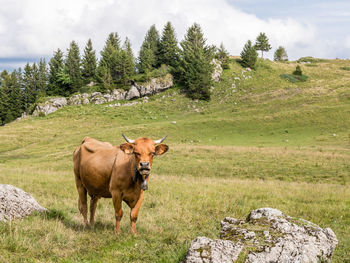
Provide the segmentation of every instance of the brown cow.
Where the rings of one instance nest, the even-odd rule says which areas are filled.
[[[94,225],[94,216],[98,199],[102,197],[107,198],[112,198],[115,211],[116,222],[115,233],[120,234],[120,222],[123,216],[122,205],[122,201],[126,202],[130,208],[131,232],[136,234],[136,223],[138,215],[144,196],[144,190],[148,190],[148,182],[153,159],[154,155],[160,155],[164,153],[168,150],[168,146],[164,144],[160,144],[167,136],[159,140],[154,141],[148,138],[139,138],[135,140],[131,140],[123,135],[127,142],[118,146],[113,146],[109,143],[105,142],[101,142],[95,139],[87,137],[83,140],[81,145],[74,151],[73,160],[76,185],[79,196],[78,205],[80,211],[83,216],[85,225],[88,225],[87,214],[87,193],[91,196],[90,207],[90,225]]]

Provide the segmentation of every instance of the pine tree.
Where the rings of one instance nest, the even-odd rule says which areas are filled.
[[[110,87],[104,86],[110,81],[104,81],[107,79],[112,78],[111,86],[116,83],[120,80],[120,75],[117,68],[118,56],[119,51],[120,53],[120,41],[119,37],[117,33],[110,33],[106,41],[106,43],[101,53],[101,57],[97,71],[96,76],[97,74],[97,80],[103,85],[104,89],[109,89]]]
[[[37,87],[39,96],[44,96],[47,94],[48,76],[48,70],[47,65],[45,59],[40,59],[38,67],[38,82]]]
[[[96,76],[96,71],[97,63],[95,51],[93,50],[92,43],[91,39],[89,39],[84,50],[84,55],[82,61],[82,72],[83,82],[86,84],[94,80]]]
[[[263,59],[263,53],[264,51],[268,52],[271,48],[271,44],[270,46],[269,41],[265,33],[261,32],[256,39],[255,45],[255,49],[261,51],[261,56]]]
[[[8,72],[5,70],[1,72],[0,77],[0,84],[1,82],[0,89],[0,124],[1,126],[7,123],[5,121],[6,119],[8,114],[9,108],[8,102],[9,102],[7,94],[5,92],[5,87],[6,87],[9,76]]]
[[[6,95],[7,99],[6,103],[7,109],[6,115],[4,117],[4,121],[2,122],[6,123],[10,122],[21,116],[22,112],[24,111],[24,107],[22,89],[22,74],[21,69],[17,69],[19,70],[14,70],[11,74],[6,76],[4,80],[3,91]]]
[[[175,33],[175,31],[170,22],[169,23],[168,21],[163,30],[161,38],[159,45],[159,64],[163,64],[168,65],[174,67],[174,68],[178,66],[179,55],[179,51],[178,44]]]
[[[51,96],[54,95],[58,95],[62,94],[61,89],[61,88],[58,83],[58,75],[62,70],[64,66],[64,62],[63,55],[62,51],[58,48],[56,52],[54,52],[54,56],[50,59],[49,64],[49,72],[48,81],[47,94]]]
[[[75,41],[70,42],[70,48],[66,51],[68,52],[65,64],[66,73],[68,74],[71,81],[71,85],[68,91],[66,91],[65,96],[69,96],[71,94],[76,92],[80,89],[82,85],[81,66],[79,47]]]
[[[258,54],[255,48],[250,40],[248,40],[244,47],[242,52],[241,53],[242,65],[246,67],[249,67],[253,69],[255,68],[255,66],[258,56]]]
[[[195,23],[188,29],[184,39],[181,43],[182,51],[180,54],[180,65],[179,69],[180,73],[180,80],[183,84],[187,93],[190,98],[195,99],[210,100],[210,88],[212,84],[212,78],[213,66],[211,62],[214,56],[214,52],[213,47],[207,46],[201,29],[199,25]]]
[[[23,92],[23,96],[24,104],[26,109],[29,108],[30,105],[35,102],[37,96],[37,92],[34,80],[33,68],[32,67],[29,63],[27,63],[24,68],[23,79],[23,85],[24,87]]]
[[[288,56],[286,51],[284,47],[280,46],[279,46],[277,50],[275,51],[274,56],[274,61],[288,61]]]
[[[222,66],[224,69],[228,69],[229,67],[228,62],[229,64],[229,54],[228,52],[225,48],[223,44],[224,43],[221,43],[219,48],[218,49],[215,57],[221,61],[222,65]]]
[[[0,126],[4,125],[5,124],[5,120],[8,113],[8,99],[6,94],[5,94],[3,86],[0,86]]]
[[[156,25],[152,25],[146,34],[146,35],[141,47],[138,60],[139,60],[138,67],[139,72],[141,73],[148,72],[160,65],[159,64],[159,47],[160,45],[159,34],[155,26]]]
[[[126,38],[123,46],[119,53],[118,52],[117,70],[120,76],[120,83],[123,85],[127,85],[131,78],[134,73],[135,67],[134,57],[132,52],[130,40]]]
[[[106,43],[110,43],[115,49],[119,50],[120,48],[120,40],[119,36],[117,32],[113,32],[115,33],[110,33],[106,41]]]

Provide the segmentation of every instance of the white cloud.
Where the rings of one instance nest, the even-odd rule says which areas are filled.
[[[167,21],[171,21],[176,29],[178,40],[182,39],[188,27],[196,21],[201,25],[209,43],[219,45],[222,41],[231,54],[238,55],[248,39],[254,40],[259,32],[266,32],[274,49],[281,45],[285,46],[290,57],[295,58],[306,55],[313,55],[318,49],[322,51],[322,47],[315,47],[316,30],[311,24],[303,24],[290,18],[282,19],[271,19],[263,20],[254,15],[243,12],[223,0],[212,1],[206,0],[150,0],[146,1],[138,0],[131,1],[115,0],[25,0],[0,0],[0,57],[50,57],[55,49],[60,48],[65,51],[71,41],[76,40],[82,49],[88,38],[92,39],[95,49],[99,52],[102,48],[108,33],[117,31],[123,40],[127,35],[131,40],[135,51],[139,49],[148,28],[155,23],[160,32]],[[268,55],[272,57],[272,52]]]

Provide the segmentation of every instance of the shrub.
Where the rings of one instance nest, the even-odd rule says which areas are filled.
[[[302,76],[302,71],[300,65],[297,65],[295,71],[294,70],[293,75]]]

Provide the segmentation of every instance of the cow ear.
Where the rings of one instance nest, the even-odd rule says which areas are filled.
[[[132,144],[128,143],[125,143],[120,145],[120,149],[126,153],[127,154],[132,154],[134,150],[134,148]]]
[[[169,147],[167,145],[163,144],[160,144],[156,146],[155,151],[156,155],[161,155],[168,151]]]

